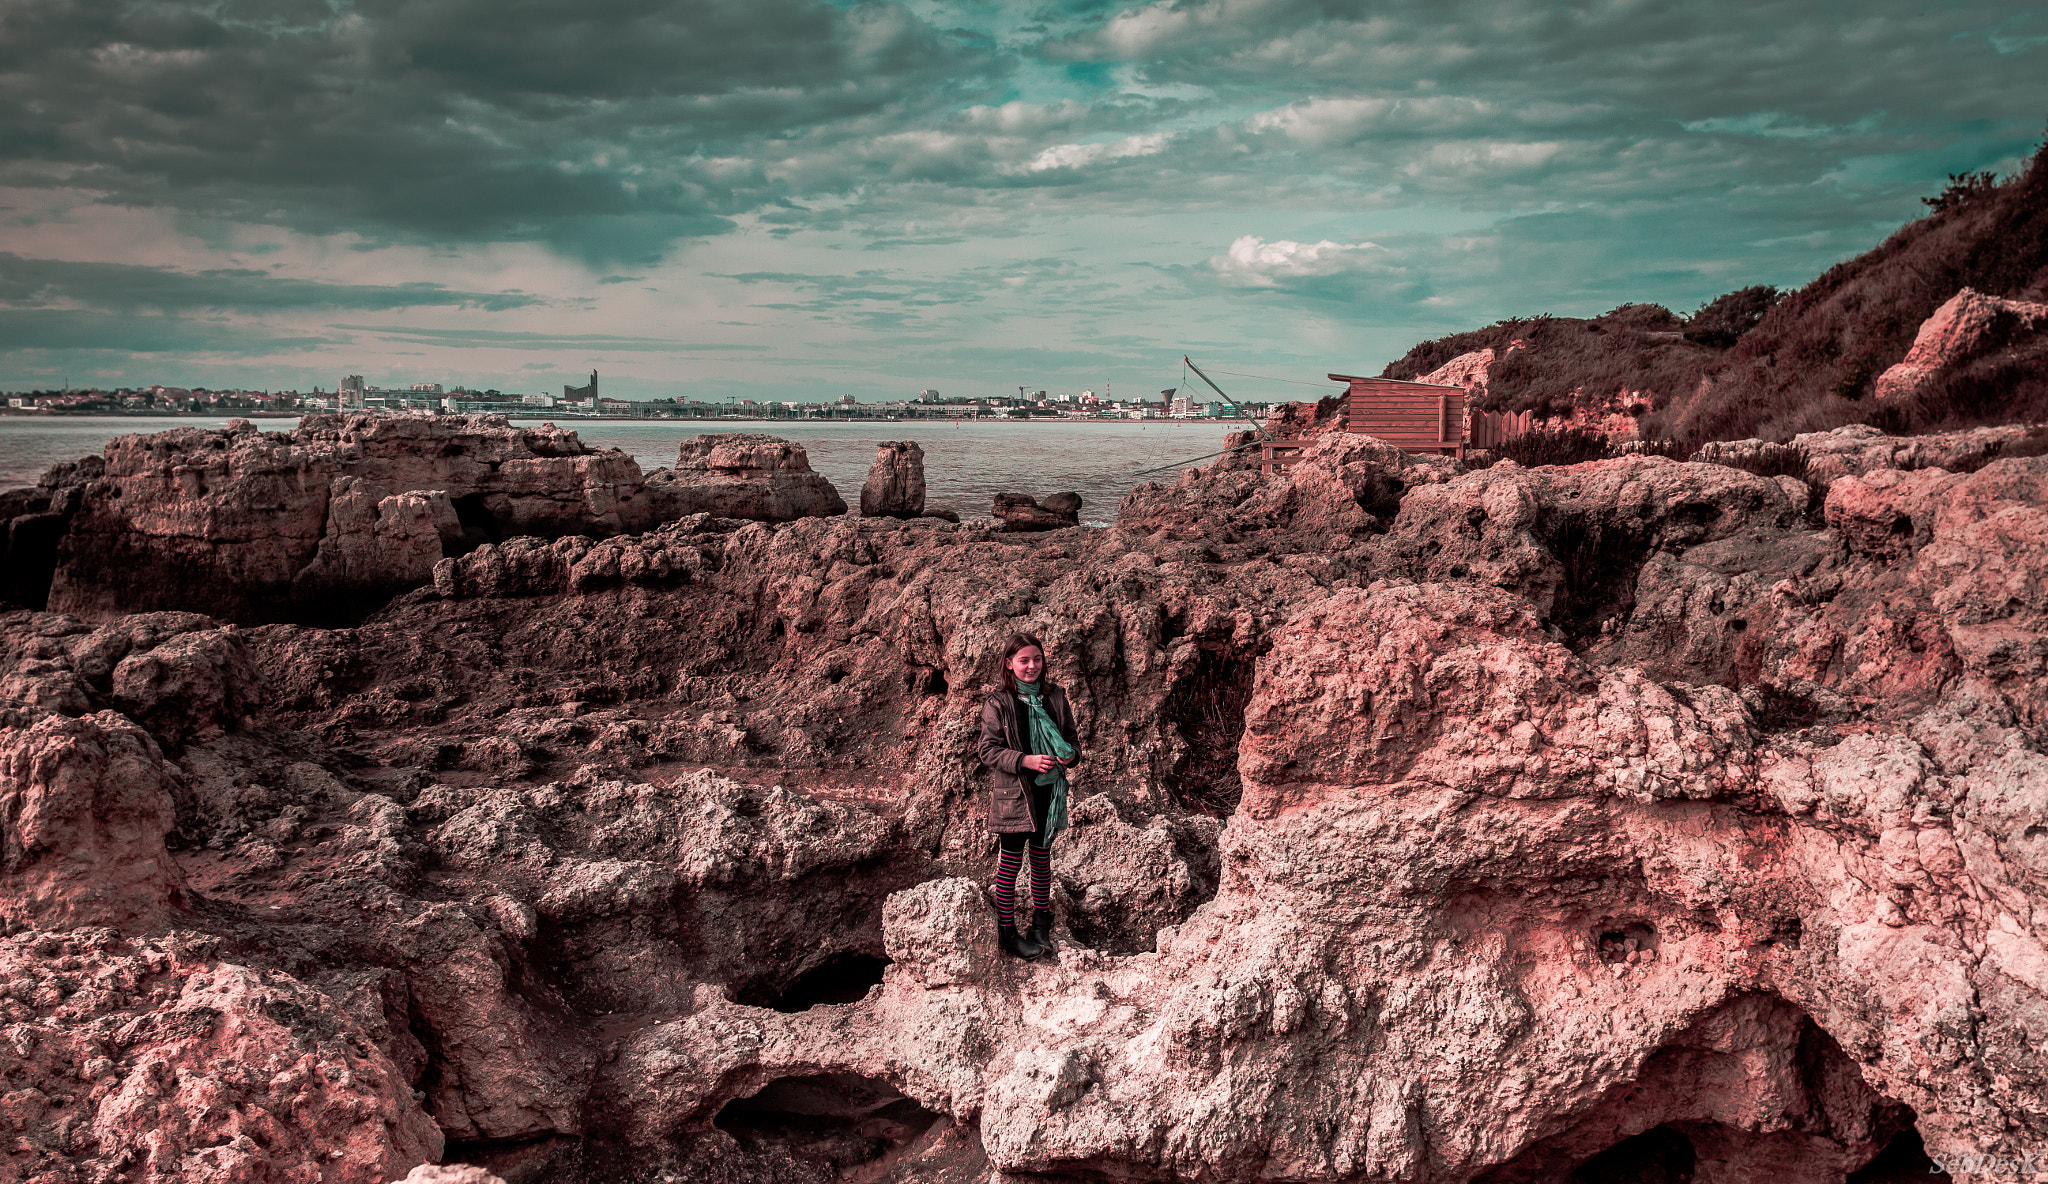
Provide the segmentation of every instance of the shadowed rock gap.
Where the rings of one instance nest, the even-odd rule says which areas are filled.
[[[1900,1130],[1911,1126],[1911,1110],[1872,1091],[1840,1045],[1796,1006],[1772,996],[1749,995],[1722,1005],[1648,1058],[1636,1078],[1613,1086],[1601,1102],[1566,1129],[1478,1177],[1484,1184],[1679,1184],[1691,1180],[1773,1180],[1804,1184],[1829,1184],[1875,1160]],[[1602,934],[1613,940],[1640,927],[1621,927]],[[1773,1099],[1760,1110],[1752,1093]]]
[[[1199,648],[1192,666],[1175,681],[1159,713],[1174,729],[1186,748],[1165,780],[1176,801],[1195,812],[1226,819],[1236,811],[1242,791],[1236,767],[1246,712],[1252,693],[1254,670],[1252,661],[1203,646]]]
[[[1638,530],[1622,524],[1570,516],[1552,526],[1544,540],[1562,568],[1562,584],[1550,617],[1576,650],[1625,625],[1634,608],[1637,578],[1651,550],[1650,540]]]
[[[503,537],[499,522],[489,509],[487,495],[478,493],[456,497],[451,500],[461,528],[461,542],[451,550],[454,555],[467,554],[486,544],[498,543]]]
[[[1692,1142],[1682,1133],[1668,1126],[1660,1126],[1627,1138],[1593,1157],[1572,1171],[1568,1184],[1689,1184],[1696,1168],[1697,1156]]]
[[[941,1119],[881,1079],[850,1073],[828,1073],[776,1078],[752,1096],[732,1100],[720,1110],[713,1123],[757,1157],[779,1151],[846,1176],[913,1142]]]
[[[1862,1167],[1848,1174],[1844,1184],[1936,1184],[1956,1178],[1950,1173],[1939,1169],[1927,1152],[1918,1127],[1915,1123],[1898,1132],[1886,1145],[1878,1156]]]
[[[847,953],[836,956],[801,974],[785,990],[769,993],[757,988],[741,995],[737,1001],[745,1005],[766,1007],[782,1013],[800,1013],[822,1004],[846,1004],[861,1001],[873,987],[881,984],[889,959],[871,954]]]

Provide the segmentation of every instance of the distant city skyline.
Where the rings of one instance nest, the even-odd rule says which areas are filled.
[[[1327,372],[1374,373],[1417,341],[1519,315],[1593,315],[1632,300],[1681,312],[1745,284],[1797,285],[1885,238],[1956,172],[2015,169],[2048,124],[2048,10],[1990,3],[1648,5],[1372,4],[1300,0],[1177,0],[1132,4],[722,2],[497,6],[478,0],[80,6],[73,0],[20,0],[0,10],[0,389],[169,385],[310,390],[358,373],[376,382],[535,392],[582,386],[594,368],[610,397],[914,399],[922,388],[977,398],[1029,389],[1153,391],[1176,384],[1183,351],[1216,368],[1317,383]],[[1310,395],[1307,388],[1239,379],[1231,395],[1260,402]]]

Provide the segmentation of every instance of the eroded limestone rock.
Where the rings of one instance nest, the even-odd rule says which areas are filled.
[[[811,470],[804,447],[771,435],[752,433],[703,434],[681,443],[674,470],[657,470],[648,477],[648,489],[664,521],[702,513],[717,518],[783,522],[801,518],[844,514],[847,506],[828,480]]]
[[[221,431],[189,428],[119,438],[107,444],[102,465],[60,477],[78,501],[60,543],[48,595],[50,609],[93,617],[174,608],[245,622],[296,619],[358,619],[398,590],[423,583],[443,553],[509,535],[610,535],[648,528],[660,519],[634,460],[619,451],[587,449],[573,433],[553,428],[511,428],[503,416],[308,415],[290,432],[258,432],[243,420]]]
[[[420,1123],[552,1180],[865,1178],[983,1182],[1030,1173],[1184,1181],[1547,1180],[1578,1172],[1837,1181],[1891,1146],[2014,1156],[2048,1137],[2048,946],[2040,929],[2048,850],[2037,823],[2048,786],[2048,458],[1999,460],[1972,474],[1867,472],[1835,483],[1817,528],[1802,484],[1641,456],[1553,470],[1415,463],[1371,442],[1309,433],[1303,461],[1284,474],[1221,465],[1127,498],[1117,528],[1018,533],[916,520],[736,521],[706,514],[607,540],[511,538],[437,564],[433,581],[356,629],[227,629],[199,616],[0,616],[0,743],[27,754],[63,738],[90,789],[155,784],[157,812],[122,829],[129,852],[154,828],[182,897],[99,924],[208,930],[263,987],[280,1031],[360,1034],[362,1078],[332,1070],[287,1081],[292,1096],[359,1099],[290,1113],[307,1129],[372,1148],[389,1180],[440,1150],[404,1133]],[[1082,724],[1070,829],[1054,852],[1058,954],[1029,965],[999,952],[985,886],[992,859],[974,753],[979,704],[1006,636],[1038,632]],[[6,999],[95,999],[104,966],[55,943]],[[54,1088],[16,1147],[50,1161],[84,1147]],[[318,1173],[312,1138],[258,1143],[272,1177]],[[148,776],[115,778],[87,759],[92,745],[157,756]],[[65,917],[26,910],[10,943],[57,942]],[[279,1106],[253,1078],[220,1114]],[[179,954],[216,981],[227,959]],[[99,1031],[51,1010],[51,1031]],[[148,1121],[218,1124],[159,1108]]]
[[[885,441],[877,445],[877,454],[862,490],[860,499],[861,515],[869,517],[885,516],[915,519],[923,514],[925,501],[924,452],[914,441]]]

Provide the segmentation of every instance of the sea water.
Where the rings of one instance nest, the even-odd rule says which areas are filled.
[[[706,432],[757,432],[778,436],[806,447],[812,468],[827,478],[854,509],[879,441],[912,439],[924,449],[928,508],[949,508],[967,519],[986,516],[996,492],[1018,492],[1041,498],[1069,490],[1083,497],[1082,521],[1098,524],[1112,522],[1120,499],[1143,481],[1171,483],[1188,463],[1221,449],[1226,432],[1246,425],[1234,421],[1010,420],[828,421],[624,420],[552,419],[591,446],[617,448],[633,455],[644,471],[674,464],[679,442]],[[230,417],[104,416],[50,417],[0,416],[0,489],[32,485],[49,465],[98,453],[107,441],[119,435],[156,432],[182,426],[212,428],[224,426]],[[295,419],[254,419],[259,430],[288,431]]]

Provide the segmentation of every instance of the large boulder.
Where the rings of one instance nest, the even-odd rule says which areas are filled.
[[[1963,364],[1991,349],[2006,348],[2048,330],[2048,304],[1999,298],[1964,287],[1924,321],[1905,357],[1878,376],[1874,395],[1880,400],[1905,398],[1917,393],[1941,371]]]
[[[1002,523],[1000,529],[1007,532],[1030,532],[1051,530],[1079,525],[1078,515],[1082,500],[1078,494],[1070,492],[1053,495],[1040,501],[1027,494],[1012,492],[1000,492],[994,495],[991,514]]]
[[[111,711],[76,718],[0,711],[0,917],[12,924],[60,928],[88,925],[147,930],[170,921],[180,902],[182,877],[165,848],[165,836],[176,823],[169,775],[162,753],[148,733]]]
[[[827,479],[811,470],[805,448],[776,436],[755,433],[703,434],[681,443],[674,470],[657,470],[648,476],[648,488],[665,521],[701,513],[720,518],[781,522],[808,517],[844,515],[847,505]]]
[[[861,493],[860,504],[862,516],[916,518],[923,514],[926,491],[923,462],[924,452],[914,441],[895,442],[885,441],[877,445],[877,453]]]
[[[283,620],[355,621],[402,589],[427,583],[436,560],[480,543],[507,536],[611,535],[645,529],[659,521],[636,463],[622,451],[590,449],[559,428],[510,428],[503,416],[308,415],[293,432],[259,432],[242,420],[218,431],[190,428],[118,438],[107,445],[98,473],[83,468],[60,492],[76,496],[49,590],[49,608],[91,617],[161,609],[190,610],[247,623]]]

